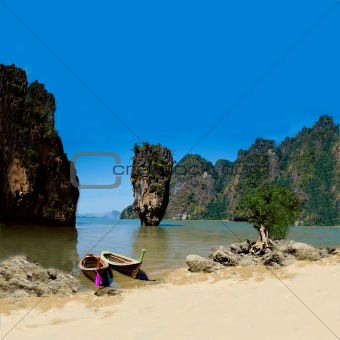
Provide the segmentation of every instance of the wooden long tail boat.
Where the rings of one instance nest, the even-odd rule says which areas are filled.
[[[92,253],[88,253],[80,260],[79,265],[80,268],[86,276],[97,283],[96,281],[98,278],[98,274],[99,274],[101,281],[101,285],[107,285],[109,280],[109,277],[107,271],[109,267],[109,265],[106,260],[97,255]]]
[[[113,253],[109,251],[102,251],[101,256],[102,259],[106,260],[111,268],[123,274],[130,276],[135,279],[140,269],[144,256],[146,250],[144,249],[143,248],[141,255],[138,260],[133,259],[119,254]]]

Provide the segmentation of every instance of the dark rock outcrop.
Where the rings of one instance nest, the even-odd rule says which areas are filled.
[[[239,264],[240,258],[237,254],[238,253],[233,253],[233,252],[221,246],[215,251],[215,252],[212,257],[213,257],[213,261],[220,263],[225,266],[230,266]]]
[[[340,249],[331,249],[325,248],[321,249],[315,248],[307,244],[293,241],[287,241],[283,240],[277,241],[273,241],[271,248],[267,248],[264,253],[254,255],[250,252],[254,243],[248,242],[248,240],[239,244],[236,243],[227,248],[221,246],[212,248],[213,253],[208,256],[213,260],[209,260],[197,255],[189,255],[186,260],[189,270],[193,272],[212,272],[224,267],[233,266],[241,266],[246,267],[255,265],[258,263],[262,263],[267,266],[273,268],[287,266],[299,260],[316,261],[329,256],[340,253]]]
[[[98,296],[102,296],[106,295],[111,296],[120,295],[121,293],[118,289],[111,287],[106,287],[98,289],[97,289],[94,294],[94,295]]]
[[[163,147],[159,144],[155,145],[151,145],[144,142],[142,146],[135,145],[134,149],[135,155],[133,161],[133,166],[131,175],[131,179],[134,195],[133,209],[138,212],[139,217],[141,221],[141,225],[158,226],[164,216],[169,200],[169,188],[172,170],[173,162],[171,151],[167,148]]]
[[[79,281],[69,274],[64,273],[56,269],[44,269],[36,263],[29,260],[28,258],[18,256],[5,260],[0,267],[0,298],[23,298],[33,296],[46,296],[55,294],[68,295],[75,293],[79,290]]]
[[[189,271],[194,272],[202,272],[210,273],[222,268],[224,267],[220,264],[211,260],[205,259],[204,257],[197,255],[196,255],[191,254],[186,257],[186,262],[189,268]]]
[[[54,96],[47,91],[44,86],[36,81],[28,85],[25,71],[13,65],[9,66],[0,65],[0,132],[1,136],[0,143],[0,221],[9,222],[75,225],[76,206],[79,194],[78,189],[73,186],[70,181],[70,171],[75,171],[72,165],[68,160],[63,148],[62,143],[54,127],[54,114],[56,107]]]

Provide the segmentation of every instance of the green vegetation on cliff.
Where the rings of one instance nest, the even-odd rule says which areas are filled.
[[[153,146],[146,142],[141,145],[135,144],[132,170],[131,175],[131,181],[133,188],[134,197],[133,210],[137,212],[142,225],[151,226],[157,226],[163,218],[169,201],[170,180],[171,178],[173,163],[172,153],[169,149],[158,144]]]
[[[305,128],[294,138],[287,138],[279,147],[281,154],[280,175],[277,182],[286,183],[297,191],[302,200],[303,213],[302,217],[304,224],[319,225],[327,225],[340,224],[340,213],[339,198],[340,194],[339,171],[339,154],[340,141],[339,132],[339,126],[334,123],[332,118],[328,116],[322,116],[318,122],[310,129]]]
[[[76,207],[79,194],[78,189],[70,184],[70,170],[74,170],[73,165],[69,162],[63,149],[62,143],[54,127],[54,114],[56,107],[54,96],[45,89],[44,85],[36,81],[28,85],[25,71],[13,65],[9,66],[0,65],[0,128],[2,136],[0,143],[0,221],[13,222],[25,222],[74,225]]]
[[[139,217],[137,212],[133,210],[133,205],[129,205],[124,209],[123,210],[120,214],[120,218],[123,219],[138,219]]]
[[[139,176],[147,175],[149,179],[153,180],[154,184],[160,183],[164,176],[169,176],[169,172],[171,174],[173,163],[172,157],[169,157],[170,150],[161,146],[160,144],[152,145],[145,141],[142,145],[135,143],[133,150],[135,154],[133,158],[134,161],[142,160],[138,166],[138,167],[133,168],[133,172],[131,175],[131,181],[133,185],[135,181]]]
[[[175,201],[169,204],[166,217],[175,218],[190,218],[195,219],[202,218],[207,204],[213,199],[218,175],[212,163],[207,161],[198,155],[186,155],[174,168],[170,188],[171,197],[176,197]]]
[[[332,117],[323,115],[311,128],[305,128],[293,138],[287,138],[277,147],[273,141],[260,138],[247,150],[240,150],[235,162],[220,160],[214,165],[198,155],[187,155],[173,169],[173,175],[170,186],[170,200],[166,217],[176,219],[222,219],[241,220],[247,218],[245,211],[240,203],[241,199],[254,189],[267,184],[283,185],[290,188],[299,198],[301,202],[301,210],[297,223],[304,225],[340,225],[340,144],[339,125],[335,124]]]

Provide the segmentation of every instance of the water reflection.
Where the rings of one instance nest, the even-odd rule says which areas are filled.
[[[78,271],[78,259],[90,251],[99,255],[103,249],[138,259],[142,249],[146,249],[140,280],[136,280],[114,271],[113,276],[114,285],[129,285],[143,284],[148,279],[156,279],[159,272],[186,266],[185,259],[188,254],[197,254],[205,257],[209,254],[211,247],[220,245],[227,246],[235,242],[257,239],[257,232],[251,225],[241,222],[201,221],[180,221],[164,220],[159,227],[148,227],[139,225],[139,220],[113,220],[98,218],[77,218],[77,228],[29,225],[14,225],[0,224],[0,261],[9,256],[20,254],[30,257],[45,267],[54,267],[69,272],[74,269],[73,273],[79,276],[83,286],[93,289],[94,284]],[[322,247],[328,246],[333,247],[340,246],[340,228],[328,227],[291,227],[287,239],[293,239],[297,241],[309,243],[315,246]]]
[[[139,254],[142,249],[146,249],[146,253],[143,262],[142,269],[145,271],[149,271],[154,272],[158,270],[161,270],[167,266],[168,262],[167,260],[169,256],[168,254],[171,252],[169,248],[169,230],[163,227],[155,226],[140,226],[136,231],[133,240],[133,250],[134,254]]]
[[[237,233],[244,239],[250,236],[256,236],[256,232],[247,223],[243,223],[212,221],[181,221],[181,224],[176,221],[166,220],[159,227],[143,226],[135,230],[133,242],[133,250],[134,254],[139,254],[142,248],[147,249],[142,268],[145,272],[156,273],[185,266],[185,259],[188,254],[195,254],[203,256],[207,256],[211,247],[218,245],[222,245],[226,246],[234,242],[238,242]]]
[[[60,226],[32,225],[8,224],[0,224],[0,261],[10,256],[19,255],[27,256],[44,267],[53,267],[65,271],[70,272],[78,267],[79,257],[76,249],[78,233],[76,228],[72,227]]]

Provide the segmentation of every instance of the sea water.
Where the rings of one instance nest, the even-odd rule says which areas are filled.
[[[52,226],[0,224],[0,261],[7,257],[18,254],[27,256],[36,261],[45,267],[53,267],[73,274],[81,279],[82,285],[92,287],[92,283],[80,272],[78,265],[80,259],[88,252],[100,254],[102,250],[107,250],[137,259],[140,255],[142,249],[147,249],[143,262],[142,268],[145,279],[154,279],[159,273],[185,266],[185,259],[188,254],[195,254],[207,257],[214,246],[227,246],[235,242],[241,242],[247,239],[252,241],[257,239],[257,232],[250,224],[243,222],[215,221],[197,221],[163,220],[159,227],[141,227],[139,220],[124,220],[104,218],[94,218],[82,217],[77,219],[76,227],[60,227]],[[291,227],[287,239],[308,243],[317,247],[340,247],[340,227]],[[118,273],[114,272],[114,281],[119,285],[134,281]]]

